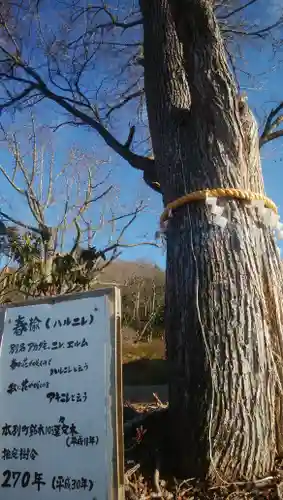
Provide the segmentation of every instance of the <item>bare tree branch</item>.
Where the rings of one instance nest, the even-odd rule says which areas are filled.
[[[134,29],[142,24],[140,12],[129,7],[124,11],[116,11],[113,6],[95,2],[85,6],[78,2],[66,2],[65,26],[47,31],[41,21],[41,3],[38,3],[37,10],[20,4],[16,6],[17,20],[21,19],[21,13],[30,14],[30,25],[36,28],[38,42],[40,47],[38,59],[30,57],[34,48],[31,44],[24,53],[21,35],[17,31],[16,23],[2,23],[9,44],[2,43],[1,49],[3,66],[0,75],[1,84],[5,89],[7,98],[0,106],[1,110],[26,106],[32,106],[36,100],[47,99],[56,104],[71,117],[64,124],[89,127],[96,131],[109,147],[136,169],[142,171],[144,180],[151,188],[160,193],[162,187],[157,179],[154,160],[136,152],[144,151],[143,145],[144,137],[140,137],[137,125],[142,123],[141,112],[137,116],[135,124],[136,131],[134,144],[132,127],[125,142],[115,137],[109,129],[107,119],[120,110],[125,105],[143,96],[143,68],[137,67],[137,59],[143,59],[143,50],[139,30]],[[240,17],[259,0],[248,0],[241,2],[219,0],[212,3],[223,32],[229,43],[234,35],[264,39],[283,23],[282,17],[269,26],[261,28],[251,20]],[[120,79],[116,89],[109,96],[106,103],[99,100],[101,85],[109,78],[108,74],[101,76],[95,73],[96,60],[100,58],[99,51],[105,51],[108,46],[107,54],[116,55],[121,61],[118,72],[123,76],[123,86]],[[227,51],[232,69],[236,74],[236,65],[231,55],[231,51]],[[88,89],[90,74],[94,89]],[[135,103],[138,112],[144,107]],[[59,129],[63,123],[54,126],[54,131]],[[40,60],[40,68],[36,66],[35,60]],[[279,136],[277,132],[271,137],[275,138]],[[128,35],[123,37],[126,29]]]
[[[84,51],[84,62],[77,67],[76,75],[72,74],[68,77],[62,73],[56,54],[49,51],[47,55],[47,66],[49,78],[49,84],[40,76],[39,72],[22,58],[20,46],[6,24],[4,25],[6,33],[14,48],[15,52],[2,45],[1,51],[10,65],[11,71],[0,74],[1,81],[8,84],[15,83],[23,85],[24,89],[19,92],[7,88],[9,99],[1,104],[0,109],[5,109],[23,103],[25,98],[38,97],[49,99],[60,106],[74,117],[77,121],[69,120],[73,124],[87,125],[94,129],[112,149],[135,168],[144,172],[154,168],[154,163],[147,158],[133,153],[126,144],[126,147],[117,140],[102,123],[95,108],[81,89],[79,83],[81,77],[85,71],[95,51],[90,52],[90,44],[94,43],[92,38],[95,30],[102,33],[110,27],[118,27],[124,30],[141,24],[142,20],[139,15],[136,19],[122,21],[113,13],[109,7],[102,2],[101,6],[91,5],[84,7],[71,5],[70,19],[74,26],[77,21],[87,15],[87,22],[91,28],[89,33],[87,27],[81,35],[80,46]],[[118,109],[131,100],[142,95],[143,90],[137,90],[123,97],[122,101],[111,106],[107,116],[111,115],[114,110]],[[103,45],[109,44],[133,46],[140,45],[140,42],[128,42],[110,41],[103,39]],[[103,12],[109,19],[109,23],[99,22],[96,26],[94,22],[95,16]],[[44,39],[38,10],[37,15],[39,31],[42,41],[48,45],[48,41]],[[54,74],[64,79],[66,85],[62,86],[53,78]],[[63,96],[51,89],[50,83],[66,94]],[[63,40],[58,39],[54,33],[53,44],[64,44]],[[55,64],[55,73],[52,69],[51,62]],[[70,41],[64,46],[70,48]],[[72,96],[65,95],[71,91]]]
[[[111,27],[109,26],[114,25],[116,27],[123,28],[121,29],[126,30],[130,28],[142,25],[142,18],[137,18],[139,19],[129,22],[119,22],[117,17],[112,14],[109,8],[107,8],[104,4],[103,8],[104,12],[110,17],[111,22],[97,25],[97,29],[101,29]]]
[[[136,128],[134,127],[136,126],[132,126],[131,128],[130,126],[129,134],[127,140],[124,145],[124,147],[130,148],[132,144],[134,137]]]
[[[279,113],[283,111],[283,100],[276,108],[272,109],[267,118],[265,124],[264,128],[259,140],[260,146],[261,147],[268,142],[283,136],[283,130],[276,130],[283,122],[283,113],[281,114]]]
[[[248,2],[243,5],[239,7],[234,9],[227,13],[222,15],[217,15],[218,19],[223,20],[225,20],[244,10],[248,7],[257,2],[259,1],[257,0],[249,0]],[[222,7],[222,4],[221,5]]]
[[[120,102],[110,107],[109,111],[107,112],[106,117],[108,117],[116,110],[121,108],[131,101],[135,99],[144,95],[144,89],[141,89],[128,95]]]
[[[260,147],[264,144],[273,140],[276,139],[283,137],[283,130],[281,130],[269,134],[267,138],[262,142],[261,140],[260,145]],[[282,116],[282,120],[283,122],[283,118]]]
[[[2,166],[0,166],[0,170],[1,172],[5,177],[11,186],[19,193],[23,195],[25,194],[24,190],[18,187],[14,182],[9,176]]]
[[[1,210],[0,211],[0,215],[5,219],[11,222],[17,226],[19,226],[23,228],[31,231],[37,234],[41,234],[41,230],[35,227],[24,223],[19,220],[18,220],[7,214]]]
[[[145,171],[151,168],[153,162],[147,158],[137,155],[124,146],[99,122],[74,105],[70,103],[68,99],[56,94],[50,90],[37,72],[26,63],[24,63],[17,55],[17,57],[5,51],[15,63],[16,66],[21,68],[36,82],[30,82],[30,86],[23,92],[27,95],[36,88],[45,97],[56,103],[71,114],[73,116],[81,120],[81,125],[87,125],[96,130],[106,143],[110,147],[127,161],[136,169],[143,171]],[[0,110],[5,108],[15,103],[20,101],[23,97],[22,92],[6,103],[5,103],[0,106]],[[13,74],[10,80],[14,79]]]
[[[244,36],[247,37],[256,37],[263,38],[267,35],[274,29],[282,25],[283,21],[283,17],[279,17],[281,18],[276,22],[264,28],[254,31],[242,30],[236,29],[238,28],[228,27],[226,28],[222,27],[222,32],[225,34],[231,33],[231,34]]]

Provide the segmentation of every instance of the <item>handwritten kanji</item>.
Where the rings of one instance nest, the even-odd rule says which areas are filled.
[[[14,335],[18,336],[22,336],[22,334],[28,331],[28,324],[24,316],[20,315],[18,315],[18,316],[15,320],[15,325],[14,323],[13,331]]]
[[[52,480],[52,489],[60,492],[62,490],[85,490],[92,491],[94,485],[94,481],[93,480],[82,477],[80,479],[76,479],[69,477],[65,477],[61,475],[57,476],[54,476]]]
[[[33,448],[11,448],[13,449],[4,448],[2,451],[2,460],[13,460],[11,459],[23,461],[24,460],[30,460],[34,461],[38,455],[38,452]]]
[[[98,445],[99,441],[99,437],[97,436],[93,436],[83,437],[80,435],[71,435],[73,436],[68,436],[66,439],[66,446],[69,448],[75,446],[85,447]]]
[[[14,358],[12,358],[10,365],[11,370],[15,370],[17,368],[42,367],[50,366],[52,361],[52,358],[42,360],[38,358],[34,359],[29,359],[26,357],[21,360],[18,360]]]
[[[30,483],[34,486],[36,486],[38,492],[40,491],[41,487],[46,485],[46,483],[43,479],[43,473],[41,473],[35,472],[34,479],[32,483]]]
[[[30,318],[29,323],[29,330],[32,332],[34,332],[40,329],[40,324],[42,321],[36,315],[34,318]]]
[[[79,434],[75,424],[73,423],[67,424],[64,416],[61,416],[56,424],[51,425],[35,424],[24,425],[16,424],[11,424],[5,423],[2,427],[2,436],[6,437],[9,436],[19,437],[22,436],[30,437],[37,436],[52,436],[57,438],[62,436],[71,437],[75,436]]]
[[[28,391],[30,389],[36,389],[49,388],[49,382],[31,381],[27,380],[29,379],[24,379],[21,383],[20,385],[13,383],[13,382],[9,384],[6,392],[11,395],[15,392],[19,391],[24,392]]]

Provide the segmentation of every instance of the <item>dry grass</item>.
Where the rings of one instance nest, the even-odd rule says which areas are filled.
[[[147,500],[157,498],[167,500],[171,499],[180,500],[242,500],[246,499],[269,500],[282,500],[282,496],[280,492],[282,489],[282,470],[277,478],[276,474],[270,479],[265,480],[262,484],[250,483],[246,483],[241,486],[231,484],[229,487],[215,487],[199,483],[193,479],[176,482],[174,486],[168,488],[165,481],[159,479],[159,484],[156,488],[149,485],[142,475],[138,475],[138,470],[135,472],[128,471],[128,478],[126,473],[126,500]]]
[[[165,359],[165,350],[164,341],[161,339],[153,339],[153,341],[149,343],[145,342],[131,343],[125,342],[123,345],[123,363],[127,363],[138,360],[143,359],[152,360],[161,359]]]
[[[171,499],[178,500],[248,500],[252,499],[263,500],[283,500],[283,460],[277,462],[275,471],[269,476],[258,481],[252,482],[233,483],[221,486],[217,486],[206,483],[202,483],[192,478],[178,481],[173,478],[165,479],[161,477],[157,461],[152,474],[148,477],[142,471],[143,467],[143,463],[127,459],[127,444],[126,447],[125,474],[125,482],[126,500],[147,500],[155,498],[167,500]],[[140,415],[145,415],[166,408],[167,405],[163,403],[156,396],[156,402],[152,405],[128,405]],[[154,449],[154,443],[150,441],[148,446]],[[147,455],[145,452],[144,456],[148,456],[152,450],[149,449]],[[136,447],[140,446],[142,442],[136,442]],[[141,435],[147,431],[141,428]]]

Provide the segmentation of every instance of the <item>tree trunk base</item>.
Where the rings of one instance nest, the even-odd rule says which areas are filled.
[[[270,475],[253,481],[233,482],[220,484],[210,479],[193,475],[195,467],[190,470],[191,474],[182,477],[179,466],[180,462],[172,444],[169,440],[168,429],[170,429],[170,413],[168,409],[145,413],[141,415],[132,411],[126,415],[125,430],[126,463],[131,462],[130,469],[138,468],[135,473],[129,474],[126,467],[126,499],[137,500],[143,493],[147,495],[153,493],[155,498],[189,498],[193,500],[222,500],[227,499],[231,500],[256,499],[260,500],[267,499],[271,500],[275,499],[282,500],[283,490],[283,458],[277,460],[275,469]],[[136,429],[141,426],[146,432],[140,444],[134,444],[136,433]],[[208,466],[207,473],[210,471]]]

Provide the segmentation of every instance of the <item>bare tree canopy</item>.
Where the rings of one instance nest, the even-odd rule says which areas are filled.
[[[5,167],[0,164],[1,194],[1,251],[7,258],[11,266],[16,266],[10,277],[6,291],[9,295],[14,289],[25,296],[35,296],[45,294],[58,294],[93,288],[98,281],[104,268],[121,255],[122,249],[134,246],[133,241],[129,243],[126,234],[133,223],[146,206],[139,201],[131,212],[120,211],[115,216],[110,205],[115,186],[109,182],[111,172],[106,173],[105,168],[100,181],[97,173],[104,161],[88,157],[86,153],[75,148],[71,149],[67,158],[60,167],[57,160],[58,154],[49,140],[40,140],[38,126],[32,114],[30,123],[22,133],[8,132],[1,124],[1,146],[9,152],[9,156],[5,155],[6,163]],[[11,192],[13,203],[9,202]]]
[[[138,3],[126,0],[106,5],[103,1],[90,3],[68,1],[41,2],[29,1],[18,4],[5,1],[1,16],[1,111],[9,109],[23,109],[48,99],[68,113],[69,118],[57,125],[89,126],[94,129],[111,148],[135,168],[144,172],[145,178],[155,190],[159,190],[155,175],[153,159],[138,153],[152,151],[146,127],[147,123],[144,97],[142,19]],[[243,38],[268,43],[279,49],[281,44],[282,14],[272,23],[266,25],[262,19],[255,21],[246,16],[250,10],[260,4],[260,0],[232,0],[228,2],[214,2],[214,7],[225,42],[226,49],[232,68],[236,70],[235,52]],[[262,137],[262,144],[281,136],[281,108],[279,103],[268,118]],[[131,124],[127,138],[117,137],[110,132],[111,126],[119,121],[125,127],[124,106],[131,115]],[[52,28],[44,21],[45,17],[52,20]]]

